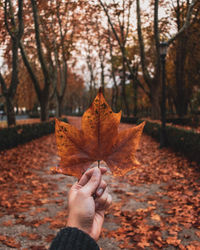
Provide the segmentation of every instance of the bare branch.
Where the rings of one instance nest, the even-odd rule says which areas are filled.
[[[128,9],[128,22],[125,35],[125,41],[128,37],[130,25],[130,16],[131,6],[133,2],[131,1],[129,1],[129,2],[128,6],[129,4]]]
[[[111,27],[117,41],[121,49],[122,49],[122,45],[120,40],[115,30],[109,15],[108,11],[105,6],[101,0],[98,0],[104,11],[107,17],[109,23]]]
[[[129,61],[128,60],[125,56],[126,63],[128,67],[128,69],[132,76],[135,77],[135,73],[134,73]],[[144,92],[145,94],[146,92],[147,96],[150,96],[150,93],[147,91],[137,77],[136,79],[139,86]]]
[[[46,83],[50,84],[49,77],[49,72],[48,72],[46,64],[44,59],[42,47],[41,43],[40,34],[38,18],[37,6],[36,5],[36,0],[31,0],[33,12],[34,21],[35,29],[35,34],[36,42],[38,53],[38,55],[42,69],[45,80]]]
[[[12,39],[13,37],[14,39],[13,33],[12,33],[8,23],[8,13],[7,8],[8,0],[5,0],[4,9],[4,20],[6,28],[8,32]],[[13,16],[11,15],[10,15],[11,17]]]
[[[23,16],[23,0],[18,0],[18,22],[19,20],[18,28],[18,32],[17,37],[18,35],[18,40],[20,40],[22,36],[24,31]]]
[[[9,6],[10,16],[11,22],[14,27],[16,26],[16,23],[14,18],[14,14],[12,2],[11,0],[6,0],[6,3],[8,1],[9,2]]]
[[[159,75],[160,67],[160,52],[159,48],[160,44],[160,37],[158,25],[158,14],[159,4],[159,0],[155,0],[154,3],[154,36],[156,52],[156,68],[155,66],[157,73],[157,75]]]
[[[35,89],[37,93],[38,96],[42,95],[41,94],[41,89],[37,78],[36,77],[27,56],[23,45],[21,41],[19,45],[23,61],[27,69],[27,70],[29,73],[35,87]]]
[[[59,7],[58,5],[56,15],[58,20],[60,36],[61,40],[62,56],[62,62],[64,65],[64,70],[61,69],[61,66],[59,61],[58,60],[59,64],[60,77],[61,83],[60,96],[57,87],[56,89],[57,97],[61,99],[63,99],[67,85],[67,75],[68,67],[67,62],[68,56],[66,60],[65,54],[64,41],[65,34],[67,33],[67,28],[64,33],[63,35],[62,26],[62,21],[60,17],[59,9],[60,5]],[[74,24],[73,26],[73,30],[70,37],[71,38],[69,43],[72,42],[74,33]],[[70,45],[68,43],[67,50],[66,48],[68,54]]]
[[[193,10],[193,9],[198,2],[200,0],[192,0],[191,4],[190,4],[187,12],[186,19],[183,26],[182,27],[178,32],[167,41],[168,46],[175,40],[190,26],[190,22]]]
[[[151,78],[148,71],[146,67],[146,58],[145,53],[144,42],[142,33],[141,22],[140,5],[140,0],[136,0],[137,17],[137,26],[138,36],[140,48],[141,61],[142,69],[144,77],[146,83],[149,84],[149,81]]]

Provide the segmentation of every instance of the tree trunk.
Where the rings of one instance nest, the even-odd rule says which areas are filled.
[[[115,111],[118,112],[118,97],[119,95],[118,94],[119,90],[118,92],[118,87],[116,83],[115,88],[115,96],[114,103]]]
[[[112,110],[116,111],[114,109],[114,105],[115,93],[115,89],[113,85],[112,87],[112,91],[111,104]]]
[[[108,24],[108,40],[109,48],[111,63],[111,73],[114,85],[113,84],[112,91],[112,103],[111,101],[112,109],[116,112],[118,112],[118,106],[117,108],[118,100],[118,89],[115,73],[115,68],[113,60],[113,45],[111,39],[111,34],[109,25],[109,21]]]
[[[62,98],[58,98],[58,117],[61,117],[63,113],[63,103]]]
[[[130,113],[129,112],[129,107],[126,96],[126,91],[125,84],[122,83],[122,96],[125,107],[125,112],[128,117],[129,117]]]
[[[4,6],[4,20],[6,29],[8,32],[11,38],[12,46],[12,52],[11,50],[12,58],[12,69],[10,85],[8,87],[3,77],[0,72],[0,82],[2,89],[2,93],[4,97],[6,102],[7,112],[7,122],[8,126],[16,125],[16,121],[14,109],[13,104],[12,102],[16,93],[17,87],[19,82],[18,77],[18,53],[19,43],[21,38],[23,34],[23,0],[18,0],[18,5],[16,2],[17,8],[18,6],[17,20],[15,20],[15,14],[14,16],[12,1],[5,0],[7,1],[4,1],[4,5],[1,3],[2,6]],[[11,26],[9,24],[10,22]]]
[[[44,99],[40,100],[41,114],[40,118],[42,122],[44,121],[48,121],[49,119],[49,104],[48,99],[44,98],[46,99],[42,98]]]
[[[136,78],[134,81],[133,79],[133,83],[134,97],[133,101],[134,105],[133,114],[136,118],[137,115],[138,109],[138,104],[137,106],[138,102],[138,84]]]
[[[15,116],[14,109],[11,99],[8,97],[6,97],[6,103],[7,117],[7,121],[8,127],[13,126],[17,125],[16,124],[16,120]]]
[[[101,83],[102,93],[104,94],[105,81],[104,78],[105,78],[104,75],[104,66],[102,61],[101,63]]]
[[[152,84],[151,93],[150,102],[151,100],[151,118],[156,120],[160,119],[160,88],[159,86],[155,86],[155,84]]]
[[[113,87],[112,88],[112,97],[111,104],[112,110],[115,110],[113,111],[118,112],[117,104],[118,102],[118,89],[117,84],[114,83]]]
[[[125,47],[123,47],[122,60],[122,65],[123,69],[122,67],[123,72],[122,85],[122,98],[125,108],[126,115],[129,117],[130,113],[129,110],[129,106],[127,101],[126,90],[126,74],[125,59]]]

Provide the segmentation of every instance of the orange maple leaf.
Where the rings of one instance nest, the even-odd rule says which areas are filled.
[[[134,127],[118,132],[118,128],[121,117],[121,112],[115,114],[105,100],[100,88],[96,97],[90,107],[85,112],[82,117],[82,126],[80,130],[69,124],[56,119],[56,140],[58,149],[58,153],[61,159],[60,164],[60,168],[55,171],[68,175],[71,175],[80,178],[83,172],[87,170],[90,166],[90,165],[96,161],[105,161],[114,175],[123,175],[132,169],[134,165],[138,164],[135,155],[145,122],[144,122],[138,126]]]

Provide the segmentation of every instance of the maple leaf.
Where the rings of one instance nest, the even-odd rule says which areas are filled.
[[[118,132],[118,128],[121,117],[121,112],[117,113],[113,113],[113,112],[108,104],[105,100],[100,88],[96,97],[90,107],[85,112],[82,117],[82,121],[81,130],[79,130],[75,127],[69,124],[56,119],[56,124],[55,128],[56,134],[56,140],[58,149],[58,153],[61,159],[60,166],[56,171],[67,175],[71,175],[80,178],[83,172],[87,170],[95,161],[105,161],[115,176],[116,175],[123,175],[132,169],[134,165],[138,164],[135,155],[145,122],[144,122],[138,126],[134,127]]]

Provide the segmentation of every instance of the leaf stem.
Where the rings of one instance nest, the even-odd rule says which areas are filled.
[[[100,166],[100,160],[98,160],[98,169]]]

